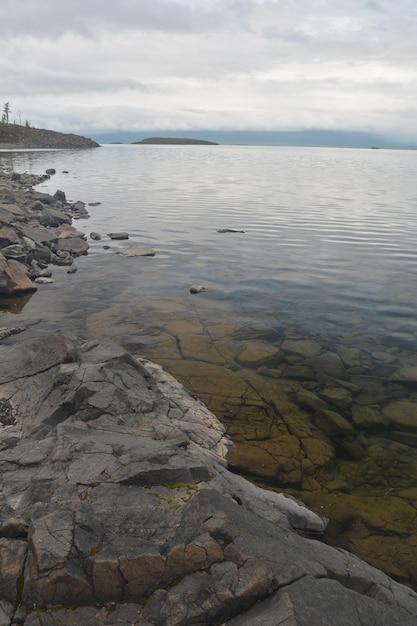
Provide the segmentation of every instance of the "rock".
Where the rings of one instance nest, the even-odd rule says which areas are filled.
[[[326,487],[329,492],[336,492],[349,493],[349,487],[345,480],[336,479],[326,484]]]
[[[95,232],[91,232],[90,234],[90,238],[96,241],[97,241],[101,240],[101,236],[100,234]]]
[[[0,203],[0,224],[8,226],[15,222],[22,222],[27,216],[27,211],[18,207],[14,205]]]
[[[61,190],[57,190],[53,196],[54,200],[58,201],[62,203],[66,203],[66,197],[65,192],[64,192]]]
[[[131,246],[123,248],[117,251],[117,254],[121,254],[121,255],[129,257],[144,256],[155,256],[155,251],[150,247],[146,245],[139,245],[137,246]]]
[[[71,224],[71,217],[65,214],[60,210],[48,207],[38,212],[38,218],[41,225],[47,227],[58,227],[64,224]]]
[[[267,361],[272,360],[280,353],[277,347],[260,341],[259,342],[253,341],[245,345],[244,345],[235,360],[241,365],[245,367],[258,367]],[[191,290],[190,288],[190,293],[195,293]]]
[[[333,406],[337,409],[342,411],[350,409],[352,406],[352,394],[348,390],[341,387],[328,387],[319,392],[319,397],[329,404]]]
[[[404,401],[390,402],[383,410],[383,415],[390,420],[392,425],[400,430],[413,432],[417,432],[417,404],[413,402],[402,400]]]
[[[321,346],[312,340],[293,339],[287,339],[281,344],[281,348],[284,352],[307,358],[316,356],[320,354],[321,350]]]
[[[46,170],[46,174],[50,175],[54,175],[56,172],[57,171],[53,168],[50,168]]]
[[[85,207],[85,203],[80,201],[78,201],[70,205],[70,212],[73,218],[76,219],[81,219],[89,217],[88,211],[87,211]]]
[[[389,417],[385,416],[378,408],[370,406],[366,406],[354,405],[352,412],[352,421],[358,426],[366,430],[377,432],[386,429],[390,422]]]
[[[331,352],[327,352],[317,356],[307,359],[305,364],[318,374],[322,374],[332,378],[343,378],[345,371],[344,366],[338,354]]]
[[[52,278],[40,276],[38,276],[34,281],[35,283],[40,284],[50,284],[54,282]]]
[[[57,245],[58,250],[69,253],[71,256],[75,256],[86,255],[88,251],[89,247],[88,243],[84,239],[80,237],[69,237],[67,238],[59,238]]]
[[[21,263],[25,263],[27,259],[27,250],[25,246],[21,244],[15,244],[4,247],[1,251],[3,256],[8,259],[12,259],[17,261]]]
[[[223,228],[225,229],[218,229],[217,232],[220,233],[245,233],[245,231],[243,230],[239,230],[227,228]]]
[[[108,236],[113,240],[122,240],[127,239],[129,238],[129,234],[126,232],[115,232],[113,233],[109,233]]]
[[[344,436],[354,434],[354,430],[351,424],[341,415],[333,411],[325,409],[321,409],[314,414],[314,422],[317,427],[318,428],[327,435],[331,437],[336,436]]]
[[[192,285],[190,288],[190,293],[192,294],[196,294],[207,291],[206,290],[206,288],[200,285]]]
[[[0,227],[0,248],[4,248],[4,247],[17,244],[21,244],[21,241],[19,237],[16,233],[15,230],[7,226]]]
[[[394,381],[398,381],[406,384],[411,387],[417,387],[417,366],[406,366],[399,369],[392,375],[391,379]]]
[[[7,264],[7,266],[0,275],[0,295],[7,296],[23,294],[29,292],[36,291],[37,287],[33,283],[26,274],[21,264],[15,261],[10,260]]]
[[[78,269],[76,265],[74,264],[73,264],[67,269],[67,273],[71,274],[76,273]]]
[[[328,404],[322,399],[314,393],[304,389],[297,390],[296,398],[299,405],[305,409],[313,412],[322,409],[328,409]]]
[[[415,624],[417,619],[417,594],[347,552],[308,538],[310,533],[322,533],[327,522],[294,498],[260,488],[228,470],[225,455],[230,446],[223,427],[212,413],[158,366],[142,359],[135,359],[112,342],[83,344],[59,333],[36,344],[20,343],[0,347],[0,397],[7,400],[15,423],[0,430],[0,467],[3,485],[0,491],[0,531],[20,536],[0,538],[0,594],[8,622],[19,604],[18,619],[26,626],[116,625],[171,626],[227,624],[318,624],[363,626],[365,617],[370,624]]]

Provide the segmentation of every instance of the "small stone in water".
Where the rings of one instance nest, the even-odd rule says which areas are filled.
[[[42,284],[50,284],[54,282],[53,279],[46,277],[38,276],[34,281],[35,283]]]
[[[109,233],[108,236],[112,239],[127,239],[129,238],[129,234],[126,232],[117,232],[113,233]]]
[[[90,238],[97,241],[102,239],[100,234],[95,232],[91,232],[90,234]]]
[[[74,264],[73,264],[67,269],[67,273],[71,274],[77,272],[77,268],[78,269],[76,265]]]
[[[192,287],[191,285],[190,292],[191,294],[195,294],[206,291],[206,288],[200,285],[193,285]]]

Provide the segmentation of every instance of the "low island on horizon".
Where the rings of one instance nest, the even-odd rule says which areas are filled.
[[[138,141],[132,143],[133,145],[150,144],[163,145],[167,144],[180,145],[220,145],[216,142],[205,140],[187,138],[165,137],[151,137]]]

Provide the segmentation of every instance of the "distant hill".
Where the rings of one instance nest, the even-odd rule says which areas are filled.
[[[23,148],[40,148],[63,149],[86,148],[99,147],[99,144],[91,139],[78,135],[61,133],[49,130],[35,128],[14,124],[0,123],[0,148],[4,149]]]
[[[219,145],[215,142],[206,140],[195,139],[189,138],[167,137],[150,137],[144,139],[140,141],[132,142],[134,144],[163,144],[186,145]]]

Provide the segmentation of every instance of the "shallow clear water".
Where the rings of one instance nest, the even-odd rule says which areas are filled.
[[[417,368],[416,276],[417,264],[417,152],[407,151],[228,146],[113,146],[83,151],[0,152],[0,164],[38,174],[53,166],[58,173],[38,188],[48,192],[65,191],[68,199],[102,204],[89,207],[90,219],[74,223],[88,235],[92,230],[103,234],[101,242],[90,241],[89,256],[77,259],[78,273],[69,276],[63,267],[54,269],[55,284],[41,287],[24,305],[18,300],[0,316],[2,326],[42,319],[25,334],[36,336],[58,329],[97,337],[112,336],[134,351],[161,363],[206,402],[224,422],[237,445],[230,459],[236,469],[269,486],[294,493],[331,518],[329,540],[346,546],[402,580],[417,584],[414,568],[417,552]],[[154,258],[127,258],[114,254],[119,248],[136,243],[150,244],[157,252]],[[128,230],[129,241],[111,241],[106,233]],[[207,292],[191,296],[188,288],[195,283],[206,286]],[[310,394],[324,402],[333,415],[323,414]],[[220,228],[244,231],[219,233]]]

